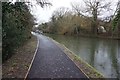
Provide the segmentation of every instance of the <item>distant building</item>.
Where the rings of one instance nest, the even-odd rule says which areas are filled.
[[[98,33],[105,33],[106,31],[107,30],[103,27],[105,26],[99,26],[98,29]]]

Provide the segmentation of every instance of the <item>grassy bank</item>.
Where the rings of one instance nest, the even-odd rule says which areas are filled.
[[[36,49],[37,43],[37,38],[33,36],[32,37],[32,38],[22,46],[20,47],[14,52],[15,54],[9,59],[4,63],[3,62],[2,69],[2,77],[5,78],[24,78],[28,70],[29,66],[31,62]]]
[[[50,39],[54,42],[55,42],[57,46],[58,46],[63,50],[61,51],[65,51],[64,52],[76,65],[88,78],[103,78],[105,77],[94,68],[88,64],[88,63],[84,61],[74,53],[67,48],[63,45],[62,45],[54,40],[50,38],[48,39]]]
[[[120,40],[120,37],[116,35],[114,36],[108,36],[104,34],[99,35],[95,35],[91,34],[87,33],[89,34],[74,34],[70,35],[66,34],[65,36],[71,36],[82,37],[95,38],[106,39],[110,39],[113,40],[111,39],[116,40]],[[62,34],[56,34],[56,33],[53,35],[64,35]],[[51,33],[43,33],[46,34],[53,34]]]

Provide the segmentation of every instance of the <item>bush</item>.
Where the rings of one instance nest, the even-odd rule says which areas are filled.
[[[2,25],[3,23],[2,28],[2,37],[3,41],[2,52],[2,58],[3,62],[12,56],[13,54],[14,49],[18,48],[21,45],[27,40],[28,40],[31,35],[30,33],[32,26],[33,28],[34,23],[34,19],[32,15],[31,15],[27,5],[23,2],[17,2],[14,4],[13,4],[10,2],[3,2],[2,5]]]

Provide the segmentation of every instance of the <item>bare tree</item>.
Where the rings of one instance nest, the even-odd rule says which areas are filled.
[[[72,8],[80,15],[84,16],[86,14],[87,13],[92,16],[93,25],[92,28],[92,32],[95,34],[97,34],[98,23],[97,19],[98,21],[98,16],[102,14],[101,13],[104,11],[108,11],[111,10],[110,5],[111,7],[111,2],[105,2],[105,0],[84,0],[85,6],[84,11],[80,9],[80,6],[78,5],[74,6],[76,5],[72,5]],[[83,15],[83,14],[84,14],[84,15]]]
[[[72,10],[79,16],[83,15],[82,12],[81,8],[79,7],[81,7],[80,4],[76,3],[72,3],[71,6],[72,6]]]
[[[36,1],[38,5],[39,5],[43,8],[45,6],[52,6],[52,4],[48,1],[50,0],[15,0],[16,3],[17,2],[24,2],[28,3],[28,5],[32,6],[34,5],[30,3],[33,1]],[[14,0],[0,0],[3,2],[13,2]]]
[[[97,19],[98,21],[98,17],[101,13],[102,12],[106,10],[107,11],[111,10],[110,5],[111,7],[111,2],[106,2],[103,0],[84,0],[84,2],[86,6],[86,12],[87,12],[92,15],[93,19],[92,33],[93,32],[95,34],[97,34],[98,23]]]
[[[62,19],[64,16],[69,10],[70,9],[63,7],[61,7],[59,8],[53,12],[53,16],[58,19],[58,18]]]
[[[116,22],[117,22],[115,28],[116,26],[116,31],[118,35],[119,38],[120,36],[120,0],[118,0],[117,6],[116,9],[116,14],[117,12],[116,19],[117,19]]]

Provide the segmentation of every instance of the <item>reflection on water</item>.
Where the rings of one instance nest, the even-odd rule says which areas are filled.
[[[49,36],[56,40],[57,41],[63,44],[72,51],[79,56],[84,60],[89,63],[89,64],[95,68],[105,76],[105,77],[110,78],[120,78],[120,42],[117,40],[109,40],[105,39],[89,38],[77,37],[77,36],[75,37],[71,36],[55,35],[47,34],[47,36]]]

